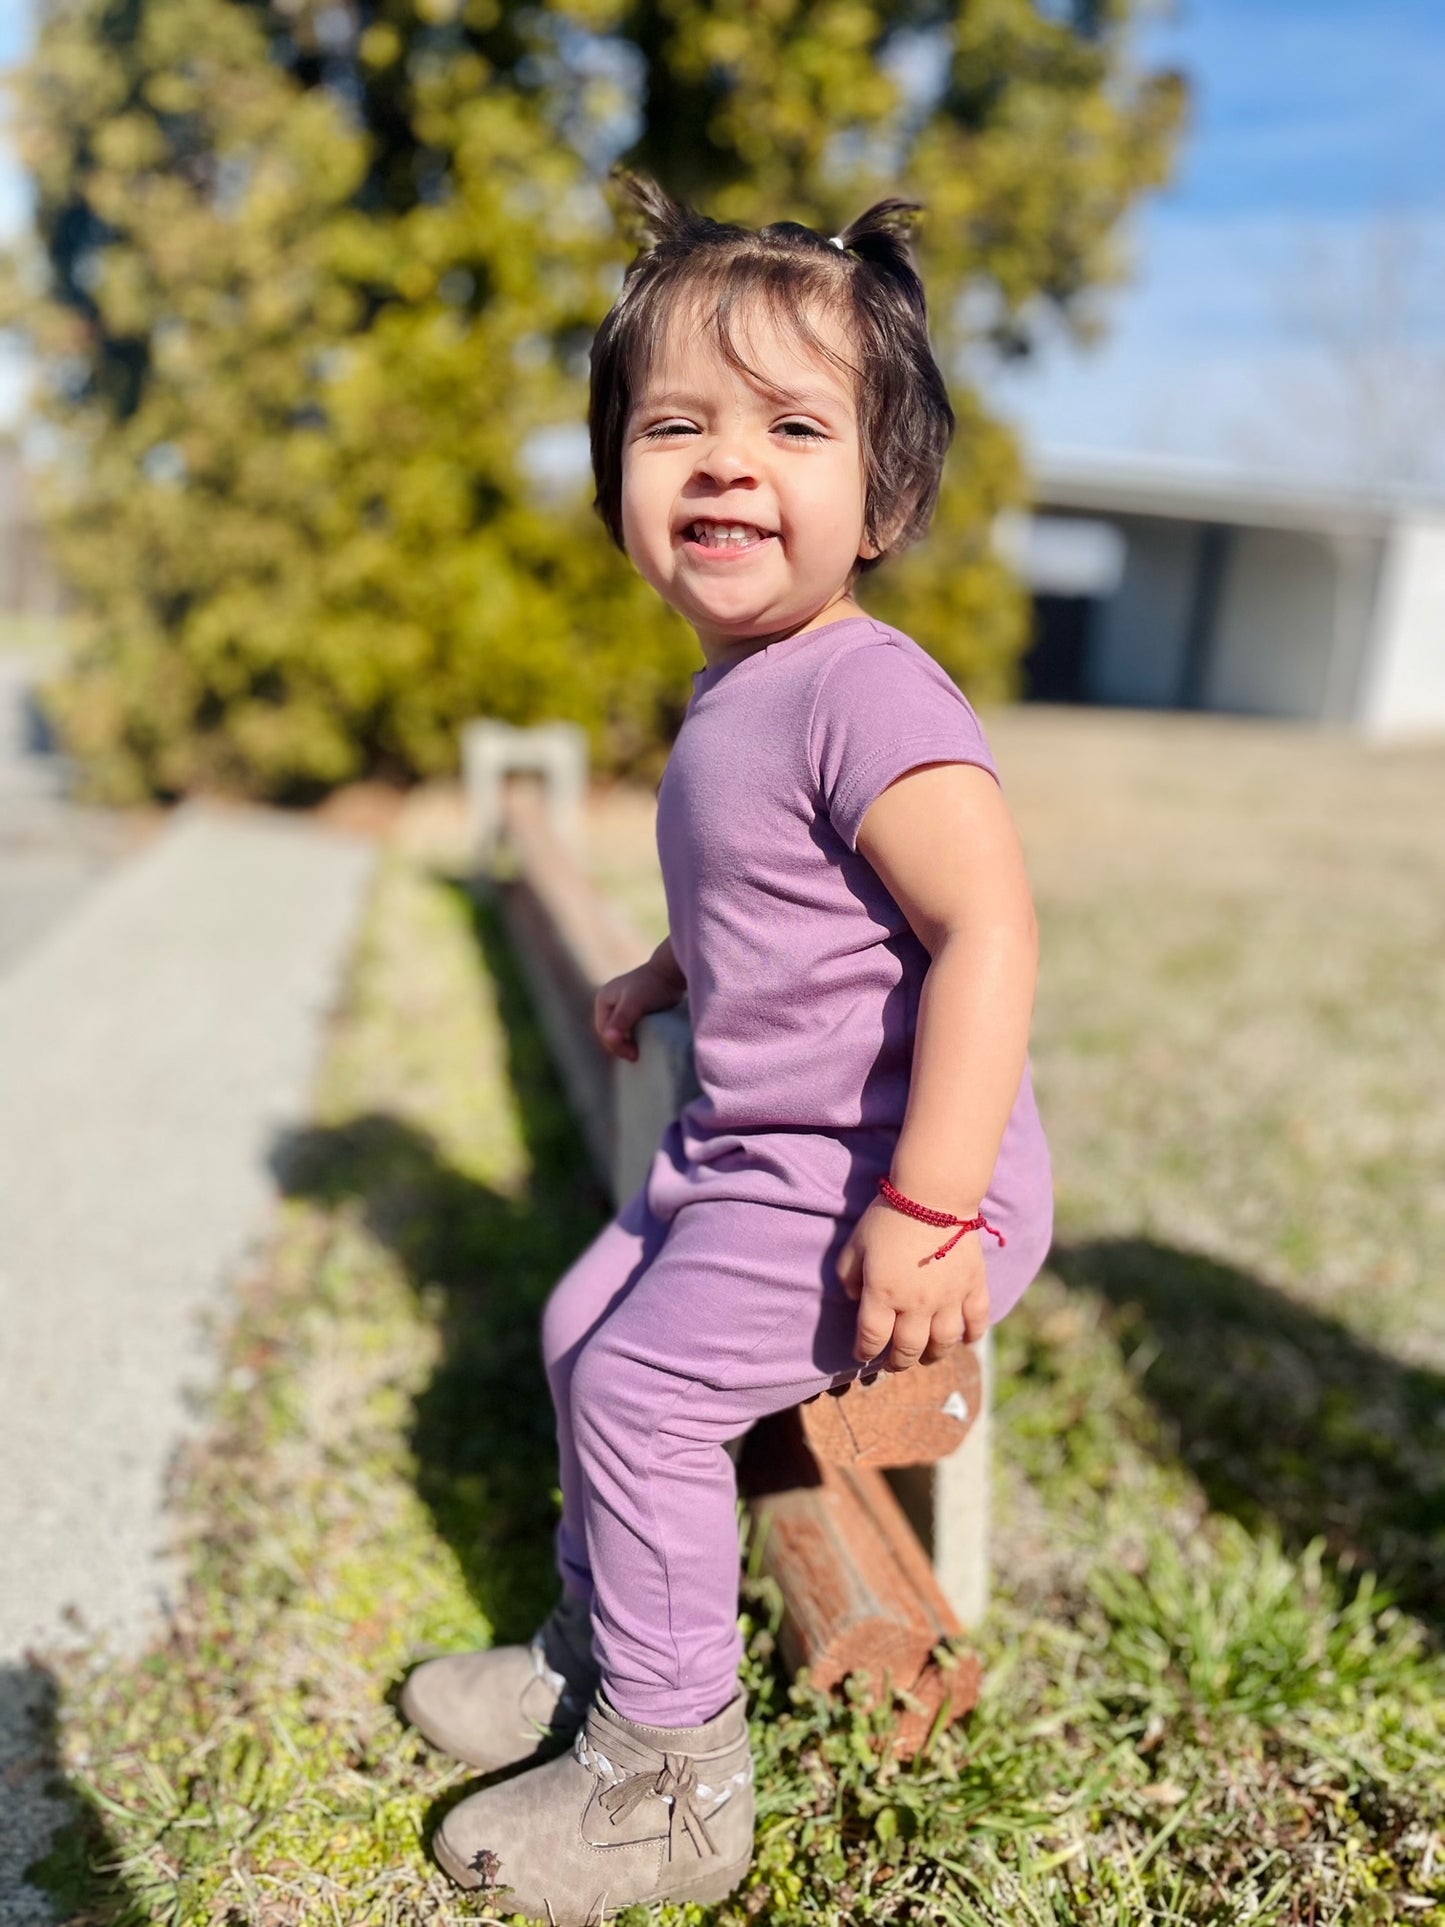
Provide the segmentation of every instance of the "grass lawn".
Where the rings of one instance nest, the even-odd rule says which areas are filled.
[[[754,1588],[744,1599],[759,1763],[760,1848],[751,1885],[730,1907],[666,1919],[1108,1927],[1210,1923],[1445,1923],[1445,1106],[1445,750],[1377,751],[1286,730],[1218,721],[1031,711],[986,718],[1029,851],[1045,945],[1032,1060],[1058,1181],[1058,1242],[1050,1269],[999,1331],[997,1599],[984,1635],[985,1697],[974,1717],[907,1769],[880,1763],[879,1734],[860,1713],[784,1681],[772,1661],[777,1600]],[[177,1478],[195,1580],[171,1636],[140,1662],[61,1664],[61,1761],[87,1817],[49,1859],[47,1877],[75,1922],[220,1927],[443,1922],[480,1915],[428,1869],[426,1831],[472,1782],[409,1738],[387,1703],[406,1665],[425,1651],[523,1636],[549,1601],[554,1465],[532,1318],[550,1283],[606,1217],[487,905],[469,901],[436,812],[407,811],[391,843],[308,1132],[289,1151],[288,1200],[273,1251],[246,1288],[209,1434]],[[591,821],[598,872],[642,923],[658,921],[649,796],[598,796]]]

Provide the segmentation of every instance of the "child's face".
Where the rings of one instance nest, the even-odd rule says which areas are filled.
[[[646,580],[693,625],[711,660],[740,643],[777,639],[845,614],[857,559],[878,553],[863,537],[865,481],[852,377],[779,328],[760,308],[739,331],[738,350],[774,387],[765,388],[727,365],[697,316],[680,303],[627,427],[622,472],[622,526],[627,553]],[[847,356],[851,344],[824,314],[812,323],[831,349]]]

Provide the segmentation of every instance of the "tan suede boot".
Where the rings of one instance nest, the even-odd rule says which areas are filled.
[[[557,1927],[593,1927],[627,1905],[664,1901],[712,1903],[728,1898],[749,1872],[754,1840],[752,1762],[742,1693],[711,1721],[693,1728],[662,1728],[633,1723],[616,1714],[599,1691],[570,1752],[466,1799],[446,1815],[432,1847],[439,1864],[460,1886],[483,1892],[502,1913],[522,1912]]]
[[[398,1702],[403,1716],[440,1750],[485,1772],[549,1756],[569,1744],[579,1730],[599,1675],[592,1655],[590,1608],[565,1596],[529,1643],[441,1657],[422,1663],[407,1677]]]

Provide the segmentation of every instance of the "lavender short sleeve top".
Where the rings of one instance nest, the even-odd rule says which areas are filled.
[[[700,670],[658,791],[657,839],[675,953],[686,977],[700,1094],[685,1107],[672,1133],[669,1190],[677,1195],[745,1197],[856,1218],[888,1167],[906,1108],[919,997],[930,958],[895,901],[855,844],[870,802],[895,778],[924,763],[962,760],[999,775],[976,713],[944,669],[907,635],[868,617],[854,617],[784,639],[732,663]],[[984,1207],[1016,1248],[1018,1272],[1047,1252],[1053,1210],[1048,1151],[1026,1068]]]

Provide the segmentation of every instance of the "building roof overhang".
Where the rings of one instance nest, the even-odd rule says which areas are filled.
[[[1229,465],[1161,456],[1125,455],[1081,449],[1038,450],[1030,461],[1032,506],[1041,511],[1060,510],[1149,517],[1311,533],[1324,537],[1383,536],[1398,521],[1423,517],[1445,521],[1445,492],[1405,485],[1356,488],[1283,471],[1246,471]]]

